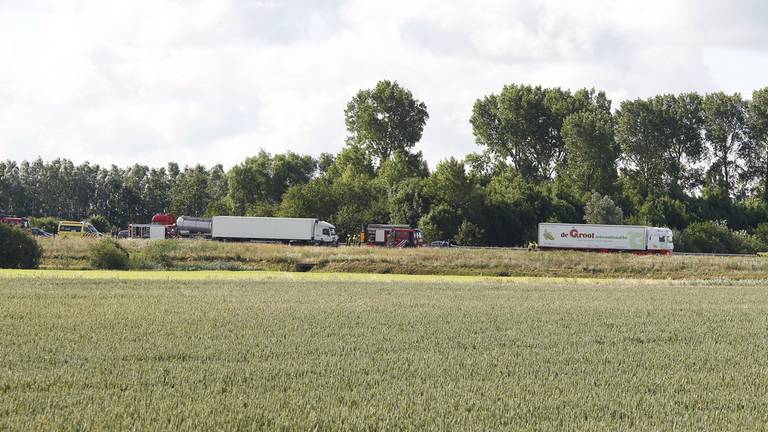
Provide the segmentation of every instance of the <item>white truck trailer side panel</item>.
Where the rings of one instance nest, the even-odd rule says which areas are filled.
[[[260,217],[215,216],[212,220],[212,238],[275,240],[309,241],[313,239],[314,227],[317,219],[305,218],[282,218]]]
[[[165,239],[165,226],[161,225],[153,224],[132,224],[130,234],[131,238],[144,238],[154,240],[158,240]]]
[[[542,247],[574,249],[638,250],[646,250],[646,235],[647,227],[641,226],[619,225],[560,224],[542,223],[539,226],[538,244]]]

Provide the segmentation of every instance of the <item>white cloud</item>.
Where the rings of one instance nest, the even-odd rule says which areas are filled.
[[[396,79],[427,104],[431,117],[419,147],[431,162],[477,150],[468,121],[474,100],[513,82],[572,88],[595,87],[606,90],[618,106],[619,100],[665,92],[727,90],[748,93],[766,84],[761,75],[768,58],[768,37],[762,28],[768,14],[768,7],[755,0],[725,3],[710,1],[501,1],[460,1],[262,0],[133,1],[53,0],[0,2],[0,158],[20,159],[66,157],[78,161],[125,165],[136,162],[158,165],[174,160],[184,164],[221,162],[228,166],[264,148],[271,152],[294,151],[314,154],[339,151],[344,139],[343,108],[357,90],[372,86],[380,79]]]

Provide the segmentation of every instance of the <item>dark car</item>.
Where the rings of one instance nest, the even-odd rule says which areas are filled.
[[[128,238],[130,237],[130,233],[129,230],[120,230],[117,234],[117,238],[120,239]]]
[[[51,237],[54,236],[50,233],[41,229],[37,228],[31,228],[31,232],[33,236],[46,237]]]

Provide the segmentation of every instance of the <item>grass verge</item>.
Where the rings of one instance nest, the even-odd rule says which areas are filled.
[[[242,243],[224,243],[207,241],[166,240],[157,242],[143,241],[126,241],[122,243],[131,254],[131,268],[138,270],[247,270],[266,271],[367,273],[390,274],[510,276],[583,278],[690,279],[718,278],[739,279],[762,279],[768,275],[768,259],[759,257],[653,256],[637,256],[629,254],[607,254],[563,251],[555,252],[532,252],[502,249],[387,249],[363,247],[324,248]],[[89,239],[43,239],[42,243],[44,250],[43,269],[89,269],[87,262]]]

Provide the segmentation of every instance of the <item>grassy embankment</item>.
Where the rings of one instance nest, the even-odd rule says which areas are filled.
[[[0,272],[0,430],[166,429],[197,430],[265,429],[328,430],[352,429],[603,430],[755,430],[768,425],[768,339],[768,289],[754,282],[636,281],[527,281],[518,279],[443,277],[432,283],[428,278],[392,275],[363,275],[224,273],[239,280],[141,280],[145,277],[214,277],[223,273],[117,272],[119,280],[90,279],[110,273],[40,272]]]
[[[505,276],[658,278],[705,278],[762,279],[768,275],[768,259],[759,257],[637,256],[629,254],[610,254],[571,252],[531,252],[500,249],[391,249],[360,247],[323,248],[241,243],[225,243],[206,241],[158,241],[121,241],[131,254],[132,269],[253,270],[427,274]],[[42,267],[49,269],[87,269],[88,246],[93,240],[79,239],[41,240],[45,252]]]

